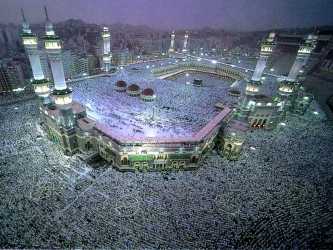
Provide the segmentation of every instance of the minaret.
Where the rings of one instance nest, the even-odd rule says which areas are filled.
[[[275,38],[276,34],[273,32],[271,32],[266,40],[262,42],[261,46],[260,57],[258,61],[253,75],[252,78],[253,81],[261,81],[261,79],[263,72],[266,67],[267,61],[273,52],[273,50],[275,46]]]
[[[300,86],[300,84],[297,80],[298,75],[299,75],[301,70],[306,64],[312,52],[316,45],[317,41],[317,36],[310,34],[307,38],[304,44],[300,45],[295,61],[288,75],[287,79],[282,79],[279,83],[278,93],[281,100],[281,104],[285,107],[291,106],[293,101],[291,97],[292,97],[296,94],[297,90]]]
[[[258,95],[260,92],[260,88],[262,84],[262,80],[261,80],[263,72],[266,67],[267,61],[273,52],[273,50],[276,44],[275,41],[276,34],[273,32],[271,32],[268,37],[268,38],[264,40],[261,44],[260,58],[259,59],[256,66],[255,70],[251,79],[247,84],[246,87],[246,97],[242,106],[246,110],[248,110],[252,108],[255,104],[255,103],[252,99],[252,97]]]
[[[304,44],[300,45],[295,61],[289,73],[288,78],[289,81],[295,81],[300,72],[300,71],[306,64],[312,52],[316,45],[317,41],[317,36],[310,34],[307,38]]]
[[[47,13],[46,7],[45,6],[46,23],[45,28],[46,34],[44,38],[44,42],[46,51],[50,62],[54,83],[54,89],[52,93],[56,106],[61,112],[59,123],[59,125],[65,129],[74,129],[74,118],[71,106],[72,102],[72,97],[71,95],[72,91],[69,87],[68,89],[65,79],[61,51],[61,41],[59,37],[55,35],[52,24],[49,20]]]
[[[267,61],[268,59],[271,55],[275,46],[275,33],[271,32],[268,37],[267,39],[262,42],[261,47],[260,56],[256,66],[255,70],[251,79],[248,83],[246,87],[246,94],[249,95],[255,95],[259,93],[260,91],[260,87],[262,83],[261,80],[263,72],[266,67]]]
[[[187,30],[184,37],[184,41],[183,48],[182,52],[187,52],[188,43],[189,35]]]
[[[103,68],[105,72],[109,72],[111,67],[111,58],[112,58],[110,41],[111,37],[108,27],[103,27],[102,37],[103,41]]]
[[[33,77],[32,84],[34,88],[35,93],[39,96],[43,103],[45,105],[49,103],[49,82],[45,79],[41,64],[40,58],[40,54],[38,48],[38,40],[36,35],[32,33],[28,23],[25,17],[23,9],[21,9],[22,19],[23,19],[21,36],[23,41],[24,48],[28,56],[32,71]]]
[[[170,44],[169,53],[173,53],[175,50],[175,32],[174,30],[171,34],[171,39]]]

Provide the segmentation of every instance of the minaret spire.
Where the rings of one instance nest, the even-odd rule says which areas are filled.
[[[27,22],[24,12],[23,8],[21,8],[21,14],[23,22]]]
[[[24,14],[24,12],[23,8],[21,8],[22,24],[22,31],[23,33],[30,34],[31,32],[30,26],[29,25]]]
[[[47,8],[48,7],[44,6],[45,18],[46,16],[45,30],[46,36],[55,36],[55,31],[54,33],[53,25],[49,18],[47,10]]]
[[[44,11],[46,19],[46,21],[50,21],[49,18],[47,10],[47,8],[48,7],[44,6]]]

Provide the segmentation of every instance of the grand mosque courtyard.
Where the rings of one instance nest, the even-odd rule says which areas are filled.
[[[333,130],[332,124],[314,102],[304,116],[292,115],[274,131],[253,130],[249,132],[240,159],[234,162],[226,160],[214,151],[208,154],[196,171],[147,172],[119,172],[101,160],[89,163],[82,161],[79,155],[68,157],[61,152],[58,147],[47,139],[38,125],[38,106],[35,100],[0,106],[0,120],[1,143],[0,152],[0,207],[0,236],[3,248],[88,248],[135,249],[187,249],[191,248],[284,249],[296,248],[303,249],[332,246],[333,202],[333,173],[332,164]],[[74,98],[85,98],[77,94],[74,87]]]
[[[119,74],[84,80],[72,83],[73,93],[73,99],[78,102],[86,106],[88,117],[102,124],[110,130],[116,136],[121,138],[130,136],[132,138],[188,138],[193,136],[222,111],[216,107],[216,104],[223,102],[223,105],[231,106],[237,103],[238,99],[227,94],[232,82],[224,80],[217,76],[200,73],[183,73],[176,76],[169,80],[162,80],[153,77],[148,70],[141,70],[136,71],[124,70]],[[124,91],[120,92],[115,89],[115,83],[118,81],[125,81],[128,87],[135,84],[140,88],[139,93],[147,89],[152,89],[154,98],[152,102],[143,101],[139,96],[131,96]],[[192,82],[196,79],[202,80],[202,86],[194,86]]]

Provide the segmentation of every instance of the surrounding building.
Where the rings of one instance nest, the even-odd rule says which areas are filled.
[[[22,67],[20,63],[12,60],[2,60],[4,61],[0,61],[1,81],[1,92],[6,92],[22,90],[26,87],[26,82],[24,77],[24,73]]]
[[[0,66],[0,93],[10,92],[12,90],[11,83],[10,85],[9,79],[6,68],[5,68],[2,66]]]

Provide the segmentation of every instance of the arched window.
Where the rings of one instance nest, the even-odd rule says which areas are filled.
[[[128,165],[128,158],[126,157],[125,156],[122,160],[122,165]]]
[[[88,152],[90,149],[91,151],[92,145],[90,141],[89,141],[85,144],[85,148]]]

